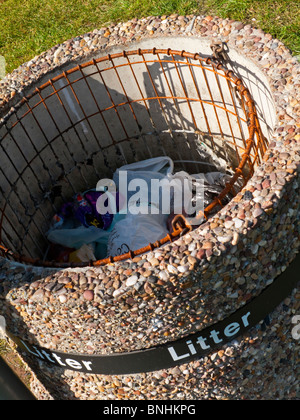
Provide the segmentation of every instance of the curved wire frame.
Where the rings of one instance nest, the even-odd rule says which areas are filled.
[[[18,179],[22,178],[27,170],[34,172],[31,165],[36,156],[42,152],[31,142],[36,154],[32,159],[27,159],[25,153],[19,146],[12,133],[14,128],[19,124],[30,140],[30,134],[23,121],[29,114],[46,138],[45,129],[35,116],[35,110],[42,106],[52,121],[57,125],[46,100],[52,97],[56,97],[67,116],[70,124],[68,130],[84,122],[89,123],[89,119],[97,114],[103,116],[104,112],[112,109],[118,114],[118,109],[128,104],[136,120],[133,107],[134,103],[142,103],[146,108],[148,101],[157,101],[164,114],[163,100],[184,101],[188,106],[191,120],[195,128],[195,133],[204,133],[198,127],[192,104],[200,103],[206,125],[206,130],[211,136],[211,141],[214,141],[205,107],[211,105],[222,135],[222,124],[218,115],[218,111],[224,110],[231,133],[231,140],[227,141],[236,152],[238,163],[230,180],[220,194],[205,208],[204,212],[198,215],[199,219],[208,219],[212,212],[224,206],[224,199],[229,193],[234,197],[253,175],[255,166],[261,162],[267,148],[267,141],[262,133],[254,102],[248,89],[241,78],[212,57],[204,58],[200,54],[168,49],[141,49],[109,55],[76,66],[49,80],[20,101],[18,105],[7,114],[0,125],[0,135],[3,127],[7,130],[0,141],[3,153],[3,159],[7,159],[14,168],[18,174]],[[74,267],[100,266],[134,258],[164,245],[177,239],[193,229],[182,215],[178,215],[173,222],[174,231],[162,239],[139,250],[132,250],[121,256],[111,257],[101,260],[78,263],[47,261],[22,255],[14,251],[2,241],[2,233],[5,220],[18,238],[18,227],[13,224],[5,214],[7,206],[12,207],[9,199],[14,187],[7,178],[4,168],[0,168],[0,172],[11,186],[11,192],[4,198],[5,202],[0,212],[0,253],[7,258],[30,265],[59,268]],[[111,101],[111,106],[101,109],[87,80],[96,74],[100,78]],[[82,113],[83,117],[74,124],[63,102],[60,98],[60,93],[67,87],[71,90]],[[115,104],[105,81],[104,74],[108,70],[113,71],[118,79],[126,101],[122,103]],[[80,82],[86,82],[86,88],[96,104],[97,112],[88,116],[73,86]],[[21,172],[16,166],[12,156],[7,155],[2,144],[7,135],[12,138],[26,162],[26,167]],[[144,96],[134,69],[136,64],[144,65],[155,94],[152,98]],[[170,91],[170,95],[159,95],[150,71],[149,64],[159,63],[160,69]],[[139,91],[141,96],[137,99],[130,99],[120,75],[120,71],[122,67],[130,68],[133,82]],[[183,95],[179,96],[174,93],[167,77],[165,65],[173,65],[181,85]],[[180,65],[189,68],[189,76],[193,83],[196,96],[192,97],[188,95],[184,79],[180,71]],[[197,67],[202,73],[210,99],[205,101],[201,95],[194,72]],[[247,124],[248,136],[242,135],[243,145],[237,143],[232,125],[231,117],[236,117],[236,124],[242,133],[241,123]],[[215,101],[211,90],[208,72],[215,77],[215,81],[221,100]],[[227,87],[232,101],[230,109],[225,102],[221,78]],[[54,155],[60,162],[52,143],[63,134],[57,126],[58,135],[46,143],[45,147],[51,147]],[[48,88],[52,88],[46,97],[42,95]],[[19,112],[25,105],[26,110],[20,117]],[[71,80],[73,74],[80,74],[75,80]],[[237,101],[243,115],[238,112]],[[112,133],[110,133],[113,142],[117,144]],[[118,59],[124,59],[121,64],[117,63]],[[99,63],[104,63],[104,67],[100,68]],[[86,74],[85,69],[93,70]],[[109,127],[106,123],[106,129],[110,132]],[[134,57],[135,61],[131,61],[130,57]],[[144,57],[151,55],[151,59]],[[88,127],[93,131],[92,125]],[[123,125],[125,132],[127,128]]]

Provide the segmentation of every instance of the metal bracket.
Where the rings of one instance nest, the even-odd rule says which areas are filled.
[[[172,222],[172,226],[174,231],[181,231],[180,234],[181,237],[187,233],[192,231],[192,226],[191,226],[183,215],[176,215],[173,220]]]
[[[229,55],[228,57],[229,50],[228,45],[224,42],[220,40],[213,40],[211,43],[210,48],[212,49],[213,53],[213,58],[217,60],[222,62],[223,65],[225,63],[223,62],[229,61]]]

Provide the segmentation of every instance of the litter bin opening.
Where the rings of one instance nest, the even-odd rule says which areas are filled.
[[[101,178],[111,178],[116,169],[126,164],[160,156],[168,156],[175,162],[176,170],[183,170],[189,173],[210,172],[221,162],[225,162],[230,177],[222,191],[205,209],[203,216],[206,220],[227,204],[226,197],[235,195],[245,186],[264,156],[268,142],[261,129],[254,102],[242,79],[215,59],[188,52],[154,48],[122,52],[95,59],[65,71],[49,80],[26,96],[4,117],[0,126],[1,150],[0,184],[1,188],[0,251],[4,257],[30,264],[55,267],[100,265],[140,255],[177,238],[188,230],[184,218],[179,216],[174,232],[140,250],[134,250],[117,257],[110,257],[100,261],[77,263],[57,263],[47,259],[48,241],[46,235],[51,219],[61,204],[75,193],[95,187]],[[203,152],[211,159],[203,163]]]

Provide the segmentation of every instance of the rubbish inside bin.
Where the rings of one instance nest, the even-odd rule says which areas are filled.
[[[91,245],[93,254],[89,253],[91,257],[88,261],[92,260],[101,259],[106,257],[108,239],[115,224],[126,216],[119,214],[114,215],[109,213],[102,215],[98,214],[95,206],[93,204],[92,213],[90,205],[86,202],[83,206],[84,200],[81,200],[79,207],[76,201],[80,194],[76,194],[73,201],[65,204],[61,208],[60,212],[54,216],[52,225],[47,234],[47,237],[51,245],[49,250],[52,250],[54,243],[61,246],[65,249],[60,249],[60,254],[54,260],[61,262],[71,262],[86,261],[88,260],[80,258],[86,253],[84,246]],[[104,193],[93,191],[89,191],[82,196],[90,196],[91,194],[95,197],[94,193],[98,193],[98,198]],[[65,257],[62,261],[61,257],[61,253]],[[53,250],[50,256],[48,254],[49,259],[53,254]],[[92,219],[92,223],[89,226],[88,224]],[[66,261],[67,254],[70,258]],[[89,216],[88,221],[85,215]],[[74,251],[77,251],[75,256]],[[118,196],[116,202],[118,203]],[[95,219],[97,223],[94,223]]]
[[[129,206],[129,211],[124,220],[122,220],[115,225],[108,240],[108,255],[113,257],[125,254],[131,250],[135,250],[143,248],[148,245],[166,237],[169,232],[167,228],[167,221],[168,215],[160,214],[152,214],[154,208],[158,209],[158,207],[153,204],[144,203],[140,205],[141,214],[134,214],[133,215]],[[147,211],[147,214],[142,214],[143,213]]]
[[[109,213],[104,215],[100,215],[97,211],[96,206],[97,201],[102,194],[104,193],[92,190],[84,193],[83,194],[79,193],[75,195],[72,202],[65,203],[61,208],[60,212],[54,216],[54,228],[64,225],[65,221],[69,224],[71,223],[70,227],[76,227],[76,224],[82,225],[86,227],[94,226],[101,229],[106,230],[111,224],[113,219],[113,215]]]
[[[80,262],[100,260],[125,254],[131,251],[138,250],[164,238],[173,231],[172,221],[176,215],[181,214],[187,217],[195,217],[195,202],[200,199],[205,209],[221,192],[230,178],[229,174],[214,171],[208,173],[191,175],[184,171],[174,172],[174,163],[171,158],[163,156],[123,166],[115,171],[112,184],[115,185],[114,199],[116,212],[112,210],[113,206],[109,207],[110,211],[99,213],[97,203],[101,197],[105,200],[105,191],[89,190],[83,193],[76,193],[72,201],[63,204],[60,210],[54,217],[47,235],[50,245],[48,257],[59,262]],[[163,208],[165,192],[164,185],[168,186],[169,206],[167,210]],[[153,180],[158,181],[157,195],[153,193]],[[187,188],[190,192],[187,200],[182,188]],[[225,199],[229,202],[232,197],[229,193]],[[204,220],[199,218],[198,227]]]

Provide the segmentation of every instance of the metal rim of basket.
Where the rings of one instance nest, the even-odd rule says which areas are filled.
[[[141,56],[140,63],[144,63],[151,78],[147,63],[150,61],[145,59],[144,55],[151,54],[157,57],[157,62],[161,64],[162,71],[164,72],[160,55],[171,56],[178,72],[177,66],[182,62],[175,61],[175,57],[185,58],[184,65],[201,67],[203,71],[212,71],[216,77],[220,76],[226,79],[232,98],[235,94],[245,114],[245,121],[248,127],[249,138],[244,143],[244,150],[240,156],[240,162],[233,175],[223,190],[205,209],[198,217],[206,219],[215,207],[224,207],[222,201],[230,191],[234,197],[237,193],[234,187],[237,180],[241,177],[245,186],[254,173],[254,163],[261,162],[259,152],[264,155],[267,149],[267,141],[262,132],[256,110],[255,104],[248,88],[244,85],[243,80],[232,71],[228,69],[222,59],[215,54],[210,57],[204,58],[200,54],[174,50],[153,48],[154,49],[141,49],[108,55],[76,66],[49,80],[44,84],[36,89],[29,95],[25,97],[4,117],[2,125],[6,123],[12,115],[16,115],[17,110],[25,104],[29,108],[22,118],[23,118],[41,103],[46,107],[45,100],[40,93],[49,86],[53,88],[53,95],[59,95],[53,83],[65,78],[80,106],[80,103],[72,87],[73,83],[78,82],[79,78],[72,82],[67,78],[72,74],[79,71],[84,79],[90,76],[83,73],[84,69],[90,66],[94,66],[100,74],[102,70],[96,65],[105,61],[111,62],[111,69],[118,69],[113,60],[124,57],[129,62],[120,66],[131,66],[138,63],[132,63],[128,60],[130,56]],[[138,250],[130,251],[125,254],[100,260],[77,263],[72,262],[64,263],[52,261],[44,261],[38,258],[33,258],[18,254],[2,244],[1,235],[6,203],[1,211],[0,226],[0,252],[3,257],[22,263],[38,266],[57,268],[96,267],[114,263],[134,258],[174,241],[193,229],[183,215],[177,215],[173,221],[173,231],[164,238]],[[227,109],[223,99],[223,105],[216,105],[211,96],[212,102],[202,101],[198,88],[198,100],[203,108],[203,104],[215,106],[215,113],[217,108],[224,110],[228,118],[229,112],[237,117],[237,108],[235,114]],[[28,101],[36,95],[40,96],[40,102],[31,108]],[[244,176],[243,169],[247,163],[250,167],[250,172],[248,176]],[[170,98],[174,100],[179,98],[174,96],[165,98],[158,95],[153,99],[157,100]],[[190,101],[186,94],[186,98],[180,98],[186,100],[192,113]],[[17,115],[17,121],[12,125],[11,129],[21,121]],[[89,118],[81,106],[86,121]],[[138,100],[130,101],[128,97],[128,105]],[[183,82],[180,78],[184,92],[186,93]],[[144,98],[139,100],[144,102],[150,98]],[[250,154],[254,151],[253,162]],[[209,90],[208,80],[205,76],[206,83]],[[126,105],[125,103],[114,106]],[[195,60],[197,64],[190,62]],[[257,143],[254,142],[257,135]],[[197,126],[194,119],[195,128]]]

